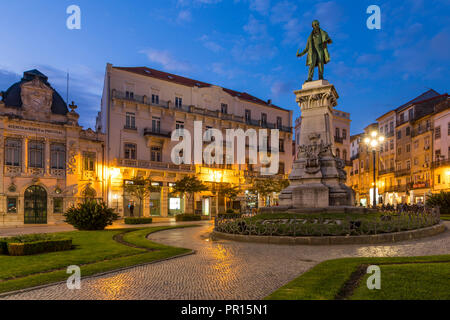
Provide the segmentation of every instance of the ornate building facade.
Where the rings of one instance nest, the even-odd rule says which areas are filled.
[[[369,205],[371,196],[370,189],[374,186],[373,175],[373,170],[376,170],[377,182],[376,186],[378,196],[377,203],[391,204],[408,203],[425,203],[427,195],[437,192],[450,190],[450,172],[448,143],[450,135],[450,100],[448,94],[440,94],[433,90],[430,90],[395,109],[389,111],[378,118],[377,122],[366,128],[364,133],[359,135],[359,139],[353,139],[352,143],[358,144],[359,151],[356,156],[352,156],[353,168],[351,183],[357,195],[357,203],[361,205]],[[386,138],[377,151],[377,162],[374,169],[362,137],[375,130]]]
[[[76,107],[72,102],[71,111],[58,93],[53,89],[46,76],[37,70],[25,71],[22,79],[1,94],[0,109],[0,161],[0,225],[43,224],[63,222],[63,211],[85,198],[103,198],[106,189],[105,170],[103,166],[104,150],[104,136],[89,129],[84,131],[78,123],[79,116],[75,111]]]
[[[258,201],[248,191],[253,179],[262,178],[260,172],[261,163],[252,164],[246,159],[245,164],[174,164],[171,158],[171,151],[178,142],[171,141],[171,133],[176,129],[187,129],[194,138],[194,121],[202,121],[200,139],[208,129],[218,129],[225,135],[226,129],[256,129],[279,129],[279,174],[272,176],[278,179],[287,177],[292,165],[292,111],[275,106],[269,101],[264,101],[244,92],[240,92],[207,83],[144,67],[115,67],[109,64],[106,68],[101,110],[97,120],[97,130],[106,134],[106,162],[110,172],[109,176],[107,198],[107,202],[123,216],[130,215],[130,206],[144,215],[167,216],[182,212],[189,205],[194,206],[195,211],[206,216],[211,216],[226,209],[224,198],[219,196],[217,192],[209,191],[196,195],[194,204],[188,204],[178,195],[172,193],[172,188],[176,181],[187,175],[195,175],[214,191],[224,184],[240,187],[241,193],[232,205],[235,210],[249,204],[257,205]],[[150,178],[154,184],[160,187],[160,191],[152,193],[139,209],[140,202],[126,194],[123,186],[136,176]],[[247,155],[249,146],[245,145]]]

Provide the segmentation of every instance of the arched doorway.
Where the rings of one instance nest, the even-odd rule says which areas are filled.
[[[47,224],[47,193],[45,189],[41,186],[33,185],[26,189],[24,196],[25,207],[24,210],[24,224]]]

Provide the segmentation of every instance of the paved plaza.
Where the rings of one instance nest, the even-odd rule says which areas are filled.
[[[161,231],[150,235],[149,239],[158,243],[189,248],[196,250],[195,254],[151,264],[131,268],[124,271],[111,273],[102,276],[86,278],[82,282],[80,290],[69,290],[64,283],[4,297],[2,299],[40,299],[44,300],[61,299],[178,299],[261,299],[322,261],[330,259],[346,257],[382,257],[450,254],[450,230],[433,237],[385,245],[371,245],[297,246],[234,242],[225,240],[211,241],[207,236],[212,230],[212,224],[208,222],[199,227]],[[450,226],[450,222],[446,222],[447,230]]]

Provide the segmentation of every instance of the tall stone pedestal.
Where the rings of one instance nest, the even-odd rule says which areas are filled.
[[[341,206],[354,206],[354,193],[352,189],[345,185],[346,178],[345,165],[344,161],[334,156],[332,148],[332,110],[337,104],[338,95],[333,85],[324,79],[305,83],[300,90],[294,92],[302,114],[299,149],[297,150],[298,158],[293,164],[293,168],[289,178],[291,185],[282,191],[279,197],[280,207],[292,209],[311,208],[323,208]]]

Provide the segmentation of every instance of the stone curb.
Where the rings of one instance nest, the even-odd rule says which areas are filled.
[[[442,222],[433,226],[420,229],[398,232],[372,235],[352,236],[332,236],[316,237],[318,236],[304,237],[276,236],[262,236],[248,235],[230,234],[214,231],[210,234],[213,239],[221,239],[245,242],[250,242],[270,244],[297,245],[337,245],[360,244],[371,244],[390,243],[415,239],[433,236],[443,232],[447,229]]]
[[[158,263],[194,254],[196,253],[196,250],[192,250],[188,252],[174,256],[149,262],[142,263],[130,266],[120,268],[111,270],[82,277],[81,280],[95,278],[114,273],[128,270],[137,267],[149,265]],[[27,292],[41,289],[57,285],[66,283],[68,280],[63,280],[65,281],[54,282],[33,287],[21,289],[19,290],[2,293],[0,293],[0,298]]]
[[[146,262],[125,267],[115,269],[82,277],[81,281],[82,280],[99,277],[113,273],[124,271],[137,267],[158,263],[186,256],[191,255],[196,253],[196,250],[191,249],[191,251],[177,255],[166,258],[153,261],[149,262]],[[60,281],[22,289],[8,292],[0,293],[0,298],[4,297],[18,294],[35,290],[41,289],[52,286],[66,283],[68,281],[66,280]],[[151,234],[163,231],[170,230],[172,229],[162,229],[164,230],[159,230],[151,233],[146,236],[146,239]]]

